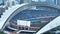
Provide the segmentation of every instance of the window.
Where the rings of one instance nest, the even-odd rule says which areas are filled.
[[[15,1],[19,4],[23,3],[24,0],[17,0]]]
[[[47,0],[40,0],[41,2],[45,2]]]
[[[0,5],[4,5],[4,0],[0,0]]]
[[[40,0],[33,0],[31,1],[37,2]]]

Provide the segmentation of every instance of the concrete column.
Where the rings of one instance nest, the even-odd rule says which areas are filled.
[[[60,5],[60,0],[57,0],[57,5]]]
[[[10,6],[15,5],[16,5],[16,0],[9,0],[10,4]]]
[[[11,6],[16,4],[16,1],[14,0],[8,0],[5,2],[5,6],[10,7],[11,7]]]
[[[33,1],[31,0],[24,0],[24,3],[31,3]]]

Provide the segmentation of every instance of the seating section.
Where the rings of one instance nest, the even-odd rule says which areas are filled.
[[[17,21],[18,19],[21,20],[26,20],[33,21],[31,22],[42,20],[40,21],[45,20],[46,20],[46,21],[50,19],[51,17],[51,19],[57,16],[58,16],[58,12],[54,11],[49,11],[37,10],[25,10],[19,13],[15,16],[13,18],[11,21],[14,21],[12,20]]]
[[[58,16],[58,12],[54,11],[50,11],[42,10],[25,10],[19,13],[15,16],[14,16],[10,22],[14,24],[11,24],[11,25],[13,28],[17,28],[18,27],[20,30],[20,26],[15,26],[17,25],[17,20],[27,20],[31,21],[31,27],[27,27],[28,28],[30,28],[30,30],[36,30],[37,32],[38,29],[46,24],[57,16]],[[27,28],[25,27],[23,27],[23,28]],[[43,24],[43,25],[42,26],[42,24]],[[12,25],[13,25],[14,26],[12,26]],[[36,29],[36,27],[37,27],[37,28]]]

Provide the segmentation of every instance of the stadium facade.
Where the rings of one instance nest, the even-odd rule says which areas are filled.
[[[59,31],[60,32],[59,30],[60,30],[60,27],[58,27],[60,25],[60,23],[59,23],[60,21],[59,20],[60,20],[60,0],[2,0],[0,4],[2,6],[0,7],[0,29],[1,31],[9,31],[9,32],[15,32],[15,33],[20,34],[20,33],[29,34],[30,33],[30,34],[44,34],[45,33],[46,34],[46,32],[50,32],[50,33],[57,33],[56,31]],[[18,20],[22,21],[22,23],[19,23]],[[26,26],[24,22],[26,22]],[[18,24],[20,24],[18,25]],[[22,24],[23,23],[23,24]],[[55,30],[55,31],[54,31]]]

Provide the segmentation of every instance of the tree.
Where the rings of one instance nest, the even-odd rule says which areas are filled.
[[[0,31],[0,34],[5,34],[5,33]]]

